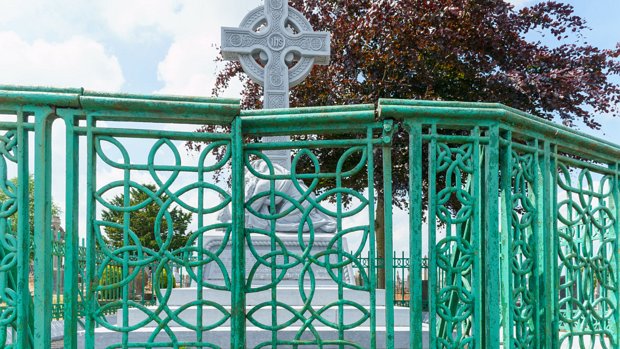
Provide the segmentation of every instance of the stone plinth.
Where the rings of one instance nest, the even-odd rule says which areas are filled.
[[[282,286],[277,288],[277,297],[279,302],[292,305],[300,305],[304,304],[302,293],[306,295],[313,293],[312,304],[329,304],[338,300],[338,289],[330,286],[318,286],[313,289],[305,288],[301,293],[298,287],[292,286]],[[190,288],[179,288],[171,290],[171,294],[166,304],[169,306],[182,306],[192,302],[197,299],[198,291],[194,286]],[[226,291],[203,289],[201,298],[207,300],[224,305],[230,305],[231,299],[231,293]],[[366,307],[370,305],[369,292],[346,289],[344,291],[345,298]],[[246,293],[246,306],[254,306],[271,300],[271,289],[266,291]],[[376,290],[376,306],[385,306],[385,290]]]
[[[230,348],[230,327],[223,326],[210,331],[206,331],[202,333],[203,342],[207,342],[221,348]],[[255,327],[246,327],[246,348],[255,348],[264,343],[270,343],[272,336],[271,332]],[[122,342],[122,334],[103,328],[97,328],[95,335],[96,348],[105,348]],[[345,332],[344,338],[365,348],[370,348],[371,334],[369,327],[359,327]],[[410,332],[409,327],[394,327],[394,349],[410,349]],[[153,328],[141,328],[128,334],[128,342],[146,343],[153,333]],[[194,342],[196,338],[196,333],[181,327],[170,327],[178,341],[187,342]],[[338,331],[325,327],[315,327],[322,340],[338,340]],[[278,332],[278,339],[283,340],[293,340],[300,329],[296,326],[290,326]],[[386,334],[385,327],[377,327],[376,334],[376,349],[385,349]],[[423,333],[423,339],[422,348],[429,348],[428,337],[428,325],[424,324],[422,329]],[[165,342],[169,340],[167,335],[162,334],[156,337],[157,341]],[[82,331],[78,338],[79,347],[83,347],[84,335]],[[326,349],[338,349],[342,346],[334,345],[322,345]],[[298,348],[309,348],[317,346],[301,345]],[[279,346],[279,348],[294,348],[291,346]],[[311,339],[303,336],[302,339]],[[268,344],[267,349],[272,347]]]
[[[369,317],[360,322],[372,305],[369,292],[348,289],[342,286],[347,284],[355,285],[353,270],[350,265],[340,270],[343,282],[339,285],[336,281],[339,271],[335,267],[331,274],[326,270],[329,265],[334,265],[338,262],[337,242],[332,234],[316,234],[311,242],[309,235],[302,235],[303,239],[300,244],[297,234],[278,234],[275,249],[270,237],[254,233],[246,244],[246,277],[252,276],[251,288],[246,292],[246,314],[250,314],[246,322],[248,347],[255,347],[271,339],[271,333],[260,328],[256,324],[270,325],[275,312],[278,323],[284,323],[294,319],[294,311],[301,316],[277,333],[280,340],[294,339],[306,320],[313,317],[309,307],[325,321],[338,324],[342,309],[343,323],[348,324],[359,323],[356,328],[345,332],[345,339],[363,345],[371,340]],[[168,298],[151,307],[143,309],[129,308],[126,326],[139,326],[130,335],[130,341],[144,341],[156,330],[158,323],[163,323],[174,332],[178,339],[190,341],[196,339],[196,332],[189,329],[197,324],[199,317],[203,326],[218,326],[202,333],[203,340],[225,348],[229,348],[231,331],[229,318],[225,318],[231,311],[231,292],[209,288],[208,285],[224,285],[225,278],[230,276],[232,266],[231,243],[226,241],[224,232],[212,232],[204,235],[203,248],[219,259],[220,263],[212,261],[202,268],[204,284],[200,291],[197,287],[172,289]],[[409,332],[409,308],[396,307],[394,312],[396,342],[403,348],[408,348]],[[377,348],[384,348],[385,332],[385,290],[377,290],[375,299]],[[287,264],[282,255],[288,255],[290,267],[273,269],[267,265],[256,268],[257,258],[264,258],[275,250],[280,252],[276,264]],[[315,319],[312,324],[323,340],[338,340],[338,332]],[[103,341],[113,343],[118,334],[101,327],[96,334]],[[272,270],[276,270],[277,282],[275,295],[270,287],[264,290],[259,287],[272,284]],[[273,298],[291,308],[263,306]],[[308,274],[300,281],[303,268],[313,271],[315,282],[311,285]],[[123,310],[117,313],[116,324],[123,324]],[[341,251],[348,251],[347,239],[341,239]],[[338,307],[339,293],[341,298],[353,303]],[[308,265],[291,265],[298,261],[315,261]],[[157,337],[157,341],[166,341],[167,335],[163,332]],[[195,305],[198,298],[204,301],[202,308]],[[148,312],[152,318],[158,321],[149,320]]]
[[[315,286],[336,286],[334,279],[338,274],[338,268],[332,268],[333,275],[324,267],[327,257],[332,265],[338,264],[338,256],[336,252],[338,246],[333,234],[315,234],[311,242],[309,234],[304,234],[301,245],[297,234],[277,234],[277,240],[272,250],[272,239],[266,235],[253,234],[246,241],[245,257],[246,263],[246,277],[251,279],[251,286],[255,288],[269,284],[273,280],[272,269],[268,264],[272,260],[267,258],[274,251],[281,253],[276,258],[276,263],[287,268],[277,267],[274,271],[278,286],[284,286],[299,285],[300,275],[305,266],[314,274]],[[224,232],[209,232],[204,235],[204,249],[214,254],[221,250],[218,256],[224,267],[224,273],[217,263],[211,262],[204,267],[203,279],[209,284],[224,285],[224,277],[230,277],[232,268],[232,256],[231,241],[226,248],[221,248],[225,239]],[[344,284],[356,284],[351,264],[342,269],[342,276]],[[345,236],[342,240],[342,251],[348,251],[347,240]],[[313,263],[306,265],[310,260],[309,256],[314,256],[321,265]],[[310,286],[310,276],[306,274],[304,280],[305,286]],[[335,252],[327,256],[323,255],[327,249]],[[262,263],[257,263],[257,258],[266,260]],[[301,259],[301,263],[297,263]]]
[[[173,289],[166,305],[166,310],[161,312],[159,318],[165,320],[178,338],[195,338],[195,332],[180,325],[178,321],[194,326],[197,321],[198,307],[182,307],[196,300],[199,292],[196,288]],[[270,324],[272,317],[272,312],[270,306],[252,311],[257,305],[271,300],[271,291],[248,293],[246,297],[247,305],[246,312],[253,311],[252,320],[264,324]],[[277,287],[276,297],[278,301],[288,305],[293,309],[310,317],[309,312],[304,310],[304,302],[301,294],[311,294],[310,289],[301,289],[291,286]],[[395,323],[396,348],[409,348],[409,308],[395,307],[394,315]],[[141,323],[141,328],[129,335],[133,338],[148,338],[158,324],[154,321],[148,322],[145,313],[137,309],[129,309],[129,327]],[[385,348],[385,290],[376,290],[376,304],[377,348]],[[316,286],[314,290],[314,296],[311,303],[314,310],[318,310],[338,300],[338,289],[330,286]],[[202,332],[204,340],[228,349],[230,338],[230,319],[214,329]],[[256,327],[251,321],[247,319],[247,347],[254,347],[271,339],[271,332]],[[345,332],[345,339],[363,345],[370,340],[370,321],[366,320],[357,327]],[[227,312],[231,311],[231,293],[226,291],[203,290],[200,298],[221,305]],[[368,292],[345,289],[342,298],[357,304],[366,310],[370,310],[370,297]],[[201,310],[203,326],[216,324],[223,317],[222,312],[214,307],[204,306]],[[351,306],[343,306],[344,324],[356,323],[362,314],[358,308]],[[314,326],[323,340],[338,340],[338,332],[315,321]],[[298,321],[278,332],[278,339],[293,339],[303,322]],[[326,320],[334,323],[338,322],[338,307],[333,307],[322,312],[321,316]],[[279,324],[292,318],[291,312],[282,308],[277,308],[276,312]],[[97,334],[104,336],[108,340],[118,335],[106,329],[97,330]],[[173,314],[179,321],[171,320],[166,314]],[[148,307],[148,311],[156,311],[159,306]],[[122,323],[122,313],[118,312],[118,323]],[[165,340],[165,334],[161,334],[160,340]],[[425,324],[424,331],[428,332]]]

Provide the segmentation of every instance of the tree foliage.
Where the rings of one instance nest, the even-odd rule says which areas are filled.
[[[31,235],[34,230],[34,188],[35,184],[34,180],[34,176],[30,175],[28,179],[28,193],[29,197],[28,204],[28,212],[30,231]],[[17,194],[18,177],[11,178],[5,189],[11,193],[7,193],[3,190],[0,190],[0,203],[5,205],[13,201]],[[12,231],[17,232],[18,215],[17,211],[9,217]],[[58,204],[52,201],[51,208],[52,212],[52,216],[56,216],[60,214],[61,210]]]
[[[168,220],[164,215],[157,223],[157,218],[161,208],[157,201],[152,199],[147,192],[131,187],[130,192],[129,206],[125,204],[125,198],[123,194],[116,195],[110,202],[111,206],[122,207],[134,206],[145,202],[149,202],[141,208],[130,213],[129,225],[129,229],[136,235],[143,247],[157,251],[161,248],[155,237],[155,227],[158,222],[159,226],[159,232],[162,243],[167,240],[169,231]],[[186,244],[191,232],[188,231],[188,227],[191,222],[192,214],[183,210],[179,207],[171,207],[167,209],[170,215],[172,235],[170,244],[168,249],[173,250],[181,248]],[[106,243],[111,246],[119,248],[125,245],[124,240],[124,233],[122,229],[116,227],[106,226],[105,231],[107,236]],[[102,221],[117,223],[122,226],[124,223],[124,212],[116,210],[106,210],[102,212]],[[144,187],[152,193],[157,193],[155,185],[145,183]],[[160,202],[167,202],[168,196],[164,193],[159,195]],[[134,244],[130,237],[129,244]]]
[[[290,0],[291,5],[300,10],[309,18],[315,29],[332,32],[332,61],[328,67],[315,67],[312,75],[292,92],[292,104],[296,106],[373,103],[379,98],[440,99],[446,100],[498,102],[551,120],[557,115],[565,124],[573,125],[577,119],[592,127],[599,127],[592,113],[617,113],[620,99],[620,86],[609,79],[609,75],[620,75],[620,45],[614,50],[596,48],[584,42],[587,28],[585,20],[575,15],[572,6],[553,1],[544,2],[516,11],[512,5],[500,0],[348,0],[344,1]],[[243,100],[245,108],[260,107],[260,87],[241,75],[245,85]],[[230,62],[219,75],[214,90],[215,95],[227,87],[230,78],[241,74],[240,64]],[[527,39],[532,31],[545,35],[553,45]]]
[[[572,6],[554,1],[547,1],[517,10],[509,3],[499,0],[289,0],[290,4],[305,15],[317,31],[332,32],[332,54],[330,66],[316,66],[312,74],[291,92],[291,105],[298,106],[334,105],[365,103],[376,103],[379,98],[423,99],[502,103],[549,120],[559,118],[565,125],[574,126],[579,120],[594,128],[600,127],[593,115],[601,113],[617,114],[620,101],[620,87],[610,76],[620,76],[620,42],[615,49],[599,49],[584,42],[588,29],[585,20],[576,15]],[[213,92],[217,95],[227,88],[230,80],[238,75],[244,83],[242,102],[245,109],[261,108],[262,88],[248,79],[237,62],[229,62],[218,75]],[[395,175],[395,198],[402,205],[406,199],[406,153],[394,155]],[[395,151],[406,151],[407,135],[400,128],[394,138]],[[319,154],[322,163],[330,164],[339,154],[326,152]],[[546,43],[527,39],[534,34],[547,37]],[[358,189],[365,185],[362,178]]]

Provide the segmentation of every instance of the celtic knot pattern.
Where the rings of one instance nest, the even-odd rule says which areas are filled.
[[[475,305],[474,284],[474,265],[476,254],[475,241],[471,240],[470,226],[474,209],[474,201],[472,191],[471,181],[474,174],[474,144],[466,144],[452,147],[448,144],[440,143],[436,146],[436,161],[435,177],[444,178],[443,189],[436,193],[436,217],[446,228],[446,237],[439,240],[434,247],[435,260],[437,271],[443,280],[442,284],[437,285],[438,290],[435,301],[436,316],[442,321],[437,338],[437,346],[443,348],[459,348],[470,347],[474,345],[474,338],[469,330],[473,321]]]
[[[14,229],[15,214],[22,205],[17,198],[17,185],[8,179],[7,170],[10,163],[17,164],[17,138],[14,132],[9,131],[0,136],[0,192],[2,199],[0,203],[0,322],[0,346],[4,348],[13,348],[12,338],[8,336],[15,327],[17,316],[17,281],[16,277],[17,267],[17,233]]]
[[[558,195],[559,251],[559,288],[560,325],[569,332],[559,334],[562,346],[585,348],[614,348],[618,345],[614,339],[616,324],[620,319],[616,319],[616,293],[618,292],[617,267],[614,256],[617,233],[614,228],[616,220],[613,193],[617,185],[613,176],[596,174],[587,169],[573,169],[560,162],[558,181],[559,191]]]
[[[364,346],[368,343],[356,343],[346,337],[346,332],[367,323],[372,315],[367,306],[359,297],[352,298],[348,295],[352,292],[363,293],[367,302],[373,293],[369,274],[362,264],[363,254],[368,249],[371,229],[370,224],[346,226],[346,221],[369,209],[369,197],[344,185],[349,179],[368,174],[368,154],[366,146],[347,148],[341,155],[334,172],[325,172],[314,152],[309,149],[300,149],[295,152],[290,173],[278,173],[269,158],[261,152],[253,151],[246,152],[246,169],[248,173],[270,184],[246,198],[246,209],[250,218],[268,221],[267,228],[246,228],[246,243],[251,255],[247,255],[246,291],[248,295],[268,295],[267,300],[248,308],[247,319],[252,325],[264,330],[273,331],[273,340],[257,345],[257,348],[276,346],[317,346],[341,344],[352,347]],[[337,227],[334,233],[320,232],[314,217],[319,213],[333,218]],[[280,221],[285,219],[297,222],[296,232],[284,233],[278,231]],[[339,340],[321,338],[320,327],[330,328],[340,334]],[[321,180],[329,180],[335,183],[334,188],[314,194]],[[324,287],[331,287],[332,297],[341,294],[334,299],[327,300],[319,298],[318,293]],[[254,208],[256,200],[267,200],[268,209],[259,211]],[[361,285],[356,283],[352,275],[353,267],[360,271]],[[299,326],[293,335],[285,335],[280,332],[292,326]],[[293,305],[286,303],[292,295],[301,299],[301,303]],[[257,172],[256,160],[270,170],[264,172]],[[273,315],[266,317],[260,314],[266,312]],[[289,290],[288,296],[280,292]]]
[[[195,332],[199,339],[191,345],[214,346],[201,338],[202,334],[224,324],[230,317],[230,310],[202,294],[207,290],[231,293],[230,270],[223,254],[231,235],[231,223],[217,222],[214,216],[231,202],[230,194],[213,180],[214,172],[223,170],[230,159],[230,139],[214,141],[205,145],[198,156],[196,164],[184,163],[177,144],[166,138],[156,139],[145,159],[143,154],[132,154],[132,149],[117,138],[97,135],[94,140],[96,158],[110,171],[119,173],[121,179],[98,184],[92,195],[99,209],[109,213],[93,221],[97,247],[101,254],[96,256],[97,278],[101,282],[95,287],[98,303],[92,314],[98,325],[123,335],[125,343],[147,347],[162,346],[161,334],[169,338],[167,345],[176,347],[185,345],[175,335],[171,327],[181,327]],[[195,228],[182,246],[175,246],[174,214],[180,210],[191,214]],[[171,296],[179,281],[175,279],[176,267],[188,276],[195,287],[192,300],[182,301]],[[145,238],[132,229],[142,209],[153,207],[156,214],[153,230]],[[128,340],[129,333],[143,327],[152,327],[152,333],[145,342],[132,342]],[[224,241],[214,249],[203,249],[205,235],[218,231]],[[221,283],[206,279],[203,274],[206,268],[217,268],[224,277]],[[135,297],[135,291],[140,284],[148,285],[156,302],[148,303],[145,292]],[[119,232],[122,246],[114,245],[108,241],[112,231]],[[102,316],[118,309],[118,322]],[[121,296],[117,299],[109,299],[106,295],[115,290]],[[218,161],[213,154],[219,150],[223,155]],[[208,317],[187,314],[208,312]],[[171,163],[162,164],[163,159],[171,159]],[[109,217],[122,217],[118,221]]]
[[[536,248],[534,237],[534,220],[536,216],[535,196],[533,188],[537,170],[534,154],[520,154],[513,151],[511,156],[510,191],[510,206],[507,213],[511,215],[509,247],[510,260],[505,267],[510,268],[511,275],[509,288],[511,293],[510,312],[511,324],[513,328],[512,343],[514,348],[531,348],[535,346],[536,316],[536,302],[537,298],[535,284]]]

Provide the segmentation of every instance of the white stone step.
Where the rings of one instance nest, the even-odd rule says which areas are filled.
[[[338,289],[331,286],[315,286],[312,300],[312,304],[314,308],[326,305],[338,301]],[[196,288],[180,288],[176,289],[172,289],[170,295],[166,303],[170,306],[182,306],[194,302],[197,298],[198,292]],[[277,300],[288,305],[304,305],[299,288],[294,286],[281,286],[277,288]],[[208,289],[203,289],[202,295],[202,299],[210,301],[224,306],[231,304],[231,292]],[[354,302],[365,307],[370,307],[370,299],[369,292],[347,289],[343,289],[344,294],[343,298]],[[246,293],[246,305],[253,306],[266,302],[271,301],[271,290],[260,292]],[[376,290],[376,306],[385,306],[385,290]],[[304,294],[310,296],[312,290],[308,289],[304,289]]]
[[[185,308],[168,306],[166,311],[162,311],[155,317],[161,321],[165,321],[170,326],[184,327],[187,325],[196,326],[198,317],[198,307],[194,306]],[[157,321],[148,321],[148,315],[140,309],[129,308],[127,326],[154,327],[159,326]],[[227,315],[214,307],[202,307],[202,326],[215,325]],[[252,320],[259,323],[268,326],[272,324],[272,307],[263,307],[253,312],[251,318],[247,320],[247,326],[253,326]],[[344,324],[349,325],[355,324],[362,319],[363,314],[358,308],[351,306],[343,306]],[[395,307],[394,315],[396,326],[409,326],[409,308]],[[321,312],[321,317],[327,322],[338,323],[339,308],[335,306]],[[278,324],[283,324],[293,319],[294,314],[279,306],[276,310]],[[385,326],[385,306],[377,306],[376,311],[376,326]],[[123,311],[119,310],[117,314],[117,324],[123,324]],[[302,306],[291,306],[295,311],[301,313],[305,307]],[[312,314],[307,310],[301,316],[305,319],[311,318]],[[369,326],[371,319],[367,319],[358,326]],[[230,320],[228,319],[220,326],[230,326]],[[148,307],[149,311],[156,312],[157,306]],[[225,306],[226,313],[230,314],[231,306]],[[290,325],[301,325],[301,319]],[[322,307],[313,307],[314,311],[319,312]],[[254,308],[248,307],[246,311],[250,312]],[[319,320],[315,320],[314,324],[320,324]]]
[[[202,332],[202,341],[223,348],[230,348],[230,327],[222,326],[210,331]],[[271,343],[272,333],[256,327],[247,327],[246,332],[246,348],[254,348],[263,343]],[[122,343],[122,334],[103,328],[98,328],[95,333],[96,348],[104,348]],[[358,327],[345,332],[345,339],[365,348],[370,347],[371,334],[369,327]],[[394,349],[404,349],[409,348],[410,331],[408,327],[395,327]],[[178,340],[179,346],[183,346],[183,342],[190,343],[196,341],[196,332],[180,327],[171,327],[170,329]],[[128,334],[128,343],[146,343],[153,334],[153,328],[141,328]],[[323,340],[338,340],[338,332],[330,328],[319,326],[314,328]],[[278,332],[278,340],[290,340],[295,337],[300,328],[295,326],[290,326]],[[377,349],[386,349],[385,341],[386,327],[377,326],[376,337]],[[423,348],[428,348],[428,325],[423,325]],[[166,343],[170,340],[167,335],[162,333],[155,337],[153,342],[160,343]],[[78,347],[84,347],[84,335],[82,331],[78,338]],[[298,348],[317,348],[316,344],[298,345]],[[323,348],[340,348],[336,345],[324,345]],[[292,348],[292,345],[278,345],[278,348]],[[305,336],[301,339],[310,340],[311,338]]]

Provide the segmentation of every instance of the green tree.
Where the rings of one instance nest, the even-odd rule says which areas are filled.
[[[130,188],[130,194],[129,205],[125,205],[125,198],[123,194],[116,195],[110,202],[111,206],[124,207],[132,206],[149,201],[145,206],[130,213],[130,218],[129,227],[138,237],[142,246],[157,251],[159,247],[155,237],[155,225],[159,223],[161,242],[166,241],[168,237],[168,221],[164,215],[157,223],[157,217],[161,208],[159,204],[149,196],[149,194],[136,188]],[[188,231],[188,227],[191,222],[192,214],[178,207],[168,207],[172,228],[173,235],[171,239],[169,250],[179,249],[184,246],[192,233]],[[123,230],[115,227],[106,226],[105,230],[107,237],[107,243],[116,248],[121,248],[124,244],[124,234]],[[102,220],[123,225],[124,219],[124,213],[117,210],[106,210],[102,212]],[[144,184],[145,188],[153,193],[157,192],[156,186],[151,184]],[[169,197],[164,192],[158,197],[162,202],[166,202]]]
[[[585,37],[588,29],[584,20],[575,14],[572,6],[558,1],[545,1],[519,10],[501,0],[291,0],[290,5],[301,11],[310,21],[316,30],[332,32],[332,58],[329,66],[315,68],[306,80],[291,92],[291,106],[305,106],[374,103],[380,98],[499,102],[549,120],[559,118],[565,125],[574,126],[578,120],[593,128],[601,127],[592,116],[599,112],[617,114],[620,97],[620,85],[610,77],[620,76],[620,44],[614,49],[600,49],[587,44]],[[394,204],[402,208],[407,208],[408,192],[407,136],[401,127],[394,137],[393,176]],[[261,87],[248,79],[238,63],[228,63],[218,76],[214,90],[216,95],[227,88],[231,79],[238,76],[245,84],[242,101],[245,108],[260,108]],[[378,192],[376,210],[378,257],[384,257],[382,181],[380,167],[381,162],[377,153],[375,187]],[[317,152],[322,167],[326,170],[333,168],[341,153],[330,149]],[[366,186],[365,179],[361,178],[354,183],[346,183],[352,189],[363,190]],[[545,42],[529,39],[532,32],[546,36]],[[320,184],[324,190],[333,187],[335,183],[323,180]],[[379,286],[383,285],[382,273],[379,273]]]
[[[34,178],[31,174],[28,179],[28,193],[29,197],[28,204],[28,213],[29,219],[30,233],[32,234],[34,230],[34,187],[35,185]],[[15,177],[11,179],[10,178],[9,183],[6,187],[9,193],[5,192],[4,190],[0,190],[0,203],[5,204],[10,200],[14,200],[14,199],[17,194],[17,189],[18,179],[19,178]],[[18,216],[17,211],[10,216],[11,224],[11,228],[13,232],[17,232],[17,218]],[[61,214],[61,210],[57,203],[52,202],[52,215],[56,216]]]

